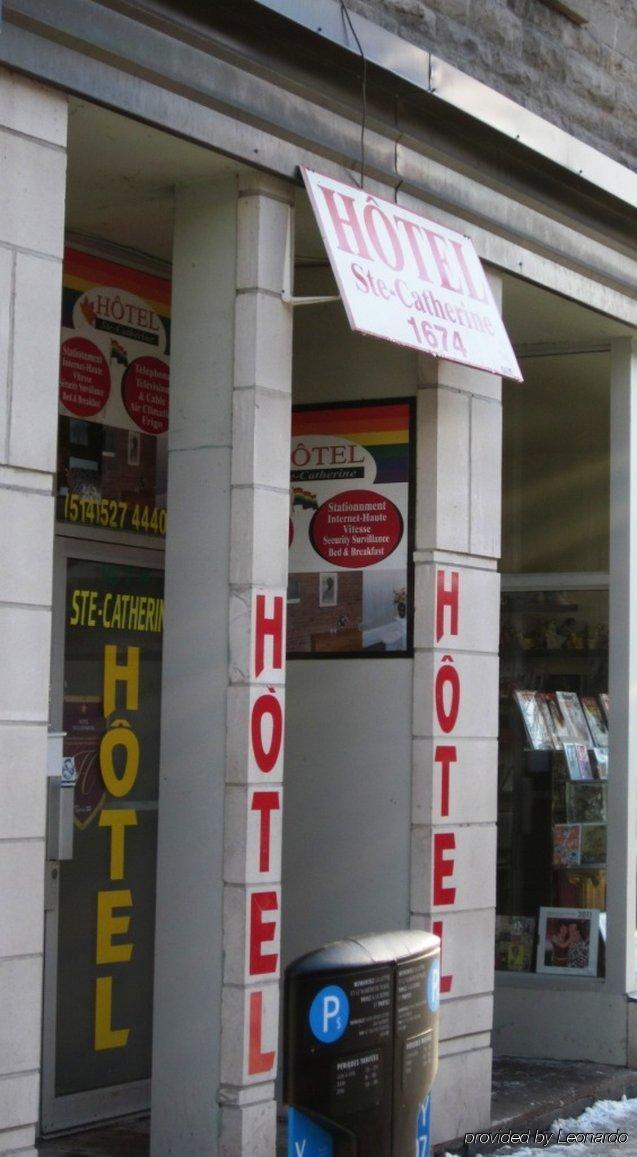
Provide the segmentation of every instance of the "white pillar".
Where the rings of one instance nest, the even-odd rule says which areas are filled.
[[[491,1030],[493,1008],[497,787],[499,579],[501,487],[501,378],[451,363],[422,358],[418,406],[418,463],[415,568],[415,653],[413,723],[412,864],[411,903],[412,925],[433,930],[442,938],[441,1023],[440,1067],[433,1094],[432,1117],[434,1140],[449,1140],[490,1122]],[[490,276],[494,296],[499,301],[501,282]]]
[[[0,73],[0,477],[0,638],[3,642],[0,669],[0,1069],[0,1153],[35,1154],[34,1143],[39,1111],[42,1001],[44,844],[46,791],[46,754],[49,695],[54,512],[53,485],[56,467],[58,380],[66,158],[66,99],[62,96],[1,68]]]
[[[276,1142],[276,1106],[273,1082],[277,1073],[281,922],[281,867],[283,750],[285,695],[285,617],[288,555],[292,349],[292,309],[281,302],[281,288],[292,280],[284,275],[284,262],[291,259],[293,190],[282,182],[256,174],[242,178],[238,211],[237,302],[235,325],[235,350],[230,581],[230,673],[224,879],[224,976],[221,1049],[222,1157],[274,1157]]]
[[[166,589],[166,626],[164,646],[151,1148],[153,1155],[274,1155],[276,1121],[274,1089],[278,1032],[278,941],[282,759],[264,775],[278,799],[265,799],[250,745],[252,715],[265,726],[263,743],[269,754],[272,699],[283,705],[283,671],[268,620],[284,609],[287,556],[291,374],[291,312],[280,302],[291,199],[288,186],[258,175],[180,191],[177,196],[173,272],[173,326]],[[257,625],[262,627],[263,656],[255,650]],[[267,868],[262,854],[265,829],[269,835]],[[250,1073],[250,1052],[259,1059]],[[253,974],[266,960],[267,973]],[[268,702],[256,706],[264,691]]]
[[[606,984],[610,992],[622,994],[635,989],[635,925],[637,850],[637,340],[625,338],[613,341],[611,371],[611,414],[610,571],[610,645],[609,688],[611,717],[608,795],[607,933]],[[637,1036],[631,1024],[631,1037]]]
[[[172,291],[171,399],[165,591],[155,964],[151,1148],[153,1154],[215,1154],[217,1088],[219,1080],[224,781],[228,635],[227,612],[230,518],[231,408],[236,248],[236,178],[218,184],[179,190],[176,195]]]

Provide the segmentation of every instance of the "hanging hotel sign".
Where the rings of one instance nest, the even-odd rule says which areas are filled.
[[[305,183],[352,329],[406,346],[422,352],[521,381],[522,376],[475,247],[467,237],[385,200],[302,167]]]

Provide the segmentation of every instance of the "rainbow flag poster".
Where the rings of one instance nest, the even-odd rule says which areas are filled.
[[[298,407],[293,410],[291,456],[290,561],[291,595],[288,610],[288,654],[408,653],[410,646],[408,544],[410,529],[410,480],[413,463],[412,401],[404,399],[390,401]]]

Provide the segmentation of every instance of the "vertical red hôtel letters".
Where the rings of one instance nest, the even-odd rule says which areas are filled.
[[[278,938],[280,908],[278,891],[272,887],[251,889],[247,898],[248,913],[247,971],[250,982],[262,977],[276,975],[279,965],[279,952],[271,947]],[[254,593],[254,602],[251,679],[256,682],[265,675],[273,679],[277,672],[283,672],[284,658],[284,616],[285,604],[283,595]],[[266,781],[279,761],[284,735],[284,713],[281,700],[273,686],[263,685],[253,703],[250,716],[250,749],[259,777]],[[272,844],[272,817],[281,807],[281,785],[270,784],[250,791],[249,811],[256,814],[258,826],[257,874],[263,876],[276,869],[281,848]],[[276,1050],[263,1050],[266,991],[256,987],[250,989],[248,999],[247,1072],[250,1077],[272,1074],[276,1064]]]
[[[435,676],[434,697],[436,722],[443,734],[451,738],[456,727],[461,699],[461,682],[452,655],[444,654]],[[460,604],[460,572],[438,569],[436,577],[435,621],[435,642],[458,636]],[[453,883],[456,843],[455,833],[436,830],[433,837],[433,881],[432,898],[434,907],[453,906],[456,898],[456,889]],[[452,776],[457,759],[457,747],[451,742],[435,744],[434,763],[439,770],[439,811],[442,818],[449,817]],[[450,993],[452,989],[453,975],[441,974],[441,994]],[[444,920],[439,919],[432,921],[432,931],[444,942]]]

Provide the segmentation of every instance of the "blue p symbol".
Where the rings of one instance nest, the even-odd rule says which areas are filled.
[[[350,1013],[348,997],[341,987],[333,985],[320,990],[315,997],[310,1008],[309,1021],[311,1029],[315,1037],[323,1043],[333,1043],[341,1038],[348,1026]]]

